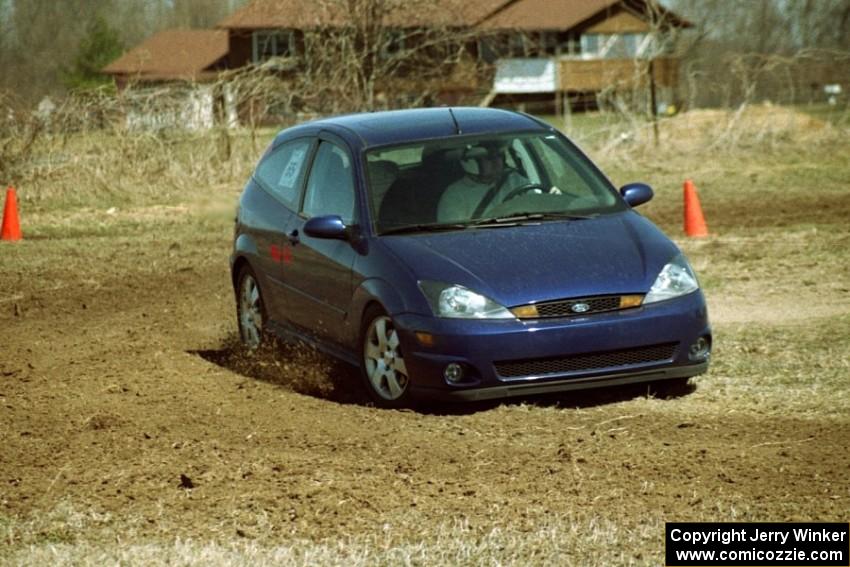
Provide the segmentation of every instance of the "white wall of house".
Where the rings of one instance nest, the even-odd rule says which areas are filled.
[[[235,128],[239,126],[239,120],[237,108],[237,96],[235,91],[229,83],[224,86],[224,92],[225,116],[227,128]]]
[[[204,85],[193,88],[187,98],[186,104],[181,113],[181,119],[185,124],[187,129],[196,130],[200,130],[212,128],[214,124],[214,109],[213,104],[214,100],[212,87]]]
[[[187,87],[161,88],[154,91],[140,91],[136,93],[136,103],[126,114],[126,127],[133,131],[146,130],[177,129],[194,131],[210,129],[216,125],[215,94],[213,85],[198,84]],[[238,127],[239,123],[236,105],[236,94],[226,85],[222,94],[224,101],[224,120],[227,127],[232,128]]]
[[[536,93],[554,93],[557,86],[557,70],[554,58],[514,58],[497,60],[493,89],[496,93],[511,94]]]

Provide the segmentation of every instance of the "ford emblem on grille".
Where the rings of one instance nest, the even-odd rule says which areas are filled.
[[[571,310],[575,313],[582,313],[587,312],[590,308],[588,304],[586,303],[577,303],[571,306]]]

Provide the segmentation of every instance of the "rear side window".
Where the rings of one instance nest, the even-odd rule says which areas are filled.
[[[311,143],[310,139],[305,138],[285,143],[273,150],[262,162],[257,169],[255,177],[264,187],[293,210],[297,210],[301,187],[304,176]]]

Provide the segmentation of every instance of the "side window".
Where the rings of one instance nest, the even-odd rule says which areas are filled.
[[[322,142],[314,159],[307,186],[303,210],[304,214],[308,217],[327,215],[339,215],[347,225],[352,223],[354,215],[354,181],[351,158],[346,151],[334,144],[327,142]]]
[[[293,210],[297,209],[299,194],[305,172],[307,159],[311,143],[310,139],[300,139],[285,143],[273,150],[259,166],[256,173],[256,177],[264,186]]]

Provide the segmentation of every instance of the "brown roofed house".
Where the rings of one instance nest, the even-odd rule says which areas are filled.
[[[654,0],[515,0],[504,5],[481,22],[478,27],[490,38],[482,43],[482,56],[495,63],[496,71],[490,98],[517,101],[556,93],[575,103],[594,104],[599,93],[643,89],[651,75],[652,83],[659,88],[661,98],[673,102],[677,80],[678,60],[670,54],[675,30],[691,27],[690,23],[666,9]]]
[[[127,80],[160,82],[173,80],[194,81],[201,81],[215,78],[219,70],[223,69],[229,49],[228,32],[223,30],[206,30],[173,29],[160,32],[150,37],[105,67],[103,72],[114,76],[120,84]]]
[[[160,32],[150,37],[105,67],[102,72],[112,75],[119,89],[124,91],[131,83],[140,87],[143,94],[146,87],[175,84],[179,87],[166,99],[158,96],[156,105],[148,104],[144,95],[127,111],[126,120],[128,128],[155,129],[170,127],[194,129],[204,129],[212,127],[218,115],[234,126],[237,122],[236,110],[231,103],[227,109],[224,101],[229,97],[211,83],[218,78],[218,73],[225,68],[229,47],[228,33],[223,30],[201,30],[173,29]]]
[[[386,52],[413,51],[416,42],[429,43],[436,30],[449,30],[464,42],[454,69],[434,71],[427,58],[417,57],[414,65],[394,66],[390,77],[382,76],[374,88],[395,94],[405,90],[421,93],[424,85],[416,82],[429,72],[441,82],[433,102],[497,104],[501,102],[511,104],[536,97],[551,101],[593,100],[600,91],[642,88],[650,77],[662,100],[674,100],[678,62],[669,52],[667,38],[691,24],[651,0],[352,0],[252,0],[219,23],[216,30],[171,30],[152,37],[103,69],[119,82],[129,79],[152,81],[184,80],[203,81],[223,70],[261,64],[272,58],[283,58],[291,63],[275,67],[279,74],[295,76],[312,63],[305,56],[305,36],[332,36],[366,22],[389,34]],[[463,72],[462,66],[474,68],[474,73]]]

